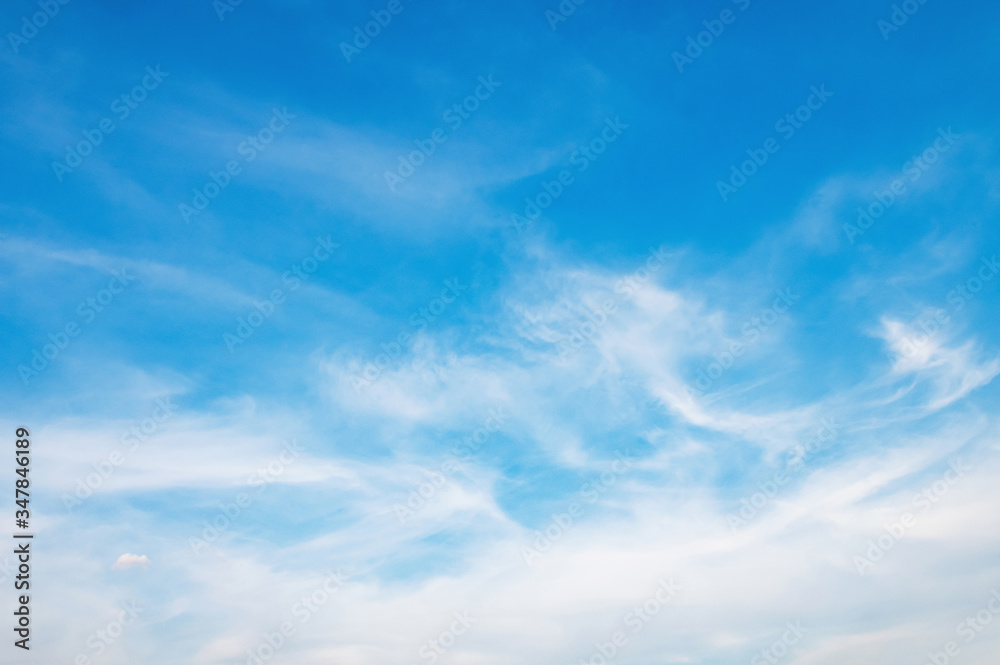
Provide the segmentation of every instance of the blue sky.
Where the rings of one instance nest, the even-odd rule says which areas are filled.
[[[3,173],[0,204],[4,426],[31,428],[35,443],[33,517],[38,538],[35,649],[8,662],[181,663],[290,663],[596,663],[621,630],[613,659],[625,663],[922,663],[954,642],[964,665],[994,662],[997,627],[966,625],[1000,588],[996,474],[1000,169],[997,163],[1000,8],[988,2],[763,3],[755,0],[642,4],[380,2],[91,3],[14,3],[0,9]],[[109,644],[99,637],[132,601],[143,609]],[[286,621],[291,630],[267,658],[268,640]],[[628,613],[649,602],[649,622]]]

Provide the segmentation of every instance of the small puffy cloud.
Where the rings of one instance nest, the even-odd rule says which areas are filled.
[[[115,570],[123,570],[135,567],[140,567],[145,568],[149,566],[150,561],[146,555],[136,555],[129,553],[127,553],[120,556],[112,567]]]

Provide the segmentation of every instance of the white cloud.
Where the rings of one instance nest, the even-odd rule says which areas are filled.
[[[941,640],[927,626],[949,632],[1000,570],[988,562],[996,550],[998,488],[994,486],[997,418],[952,412],[997,373],[996,362],[942,334],[911,358],[887,363],[878,356],[848,389],[797,395],[774,377],[811,352],[777,327],[744,358],[750,373],[733,372],[711,396],[693,396],[684,389],[693,371],[737,338],[747,308],[726,292],[732,280],[724,275],[692,287],[664,274],[624,300],[580,350],[561,356],[559,343],[587,320],[580,307],[596,309],[632,271],[553,263],[502,288],[501,307],[483,314],[496,330],[462,339],[445,325],[429,329],[366,389],[357,393],[346,376],[359,369],[341,350],[314,357],[323,415],[267,408],[249,397],[175,414],[106,481],[84,510],[48,519],[77,542],[132,543],[138,522],[168,584],[141,589],[157,601],[148,618],[166,625],[181,618],[198,625],[183,637],[189,661],[211,665],[241,658],[287,620],[297,627],[281,654],[305,665],[330,661],[371,665],[419,661],[418,648],[447,629],[455,612],[468,611],[477,621],[446,657],[464,663],[576,663],[623,626],[626,615],[650,597],[661,579],[675,577],[683,590],[623,651],[622,659],[697,662],[711,656],[737,662],[775,641],[788,621],[801,620],[811,631],[796,648],[795,661],[824,665],[857,653],[893,665],[909,663],[908,643],[934,649]],[[122,422],[56,422],[40,430],[52,490],[59,495],[118,444]],[[862,579],[852,562],[939,472],[950,456],[959,453],[976,467]],[[725,517],[782,463],[781,454],[807,437],[832,413],[840,429],[833,440],[742,530],[734,534]],[[608,447],[645,449],[645,454],[529,567],[519,553],[545,530],[549,514],[566,512],[581,483],[607,470]],[[393,511],[447,458],[453,445],[500,406],[511,416],[498,433],[401,525]],[[295,436],[307,449],[198,555],[187,544],[231,504],[248,475],[280,455],[280,441]],[[343,567],[358,573],[304,624],[293,613],[329,570]],[[911,330],[887,317],[878,340],[897,350]],[[128,519],[111,524],[89,508],[117,503]],[[138,498],[170,496],[165,512],[140,506]],[[126,554],[114,569],[149,564],[146,557]],[[519,493],[532,494],[542,518],[528,511]],[[103,600],[126,591],[96,587]],[[519,446],[525,457],[495,462]],[[83,551],[84,568],[104,553]],[[868,340],[859,323],[853,329],[857,344]],[[940,577],[942,588],[926,589],[924,582]],[[971,653],[966,665],[989,664]]]
[[[111,569],[118,570],[124,570],[136,567],[146,568],[150,565],[150,561],[146,555],[136,555],[129,553],[127,553],[120,556],[113,565]]]
[[[913,375],[917,380],[926,380],[932,383],[933,391],[927,402],[927,408],[933,410],[940,409],[964,397],[972,391],[988,384],[1000,373],[1000,357],[984,358],[973,339],[958,346],[948,346],[948,336],[939,323],[929,334],[915,325],[908,325],[890,318],[884,318],[881,336],[895,355],[893,370],[899,376]],[[924,317],[924,321],[934,321],[929,317]]]

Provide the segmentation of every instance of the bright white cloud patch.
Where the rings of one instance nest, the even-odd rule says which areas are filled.
[[[149,558],[145,555],[136,555],[129,553],[127,553],[120,556],[112,566],[113,570],[124,570],[134,568],[147,568],[150,564]]]

